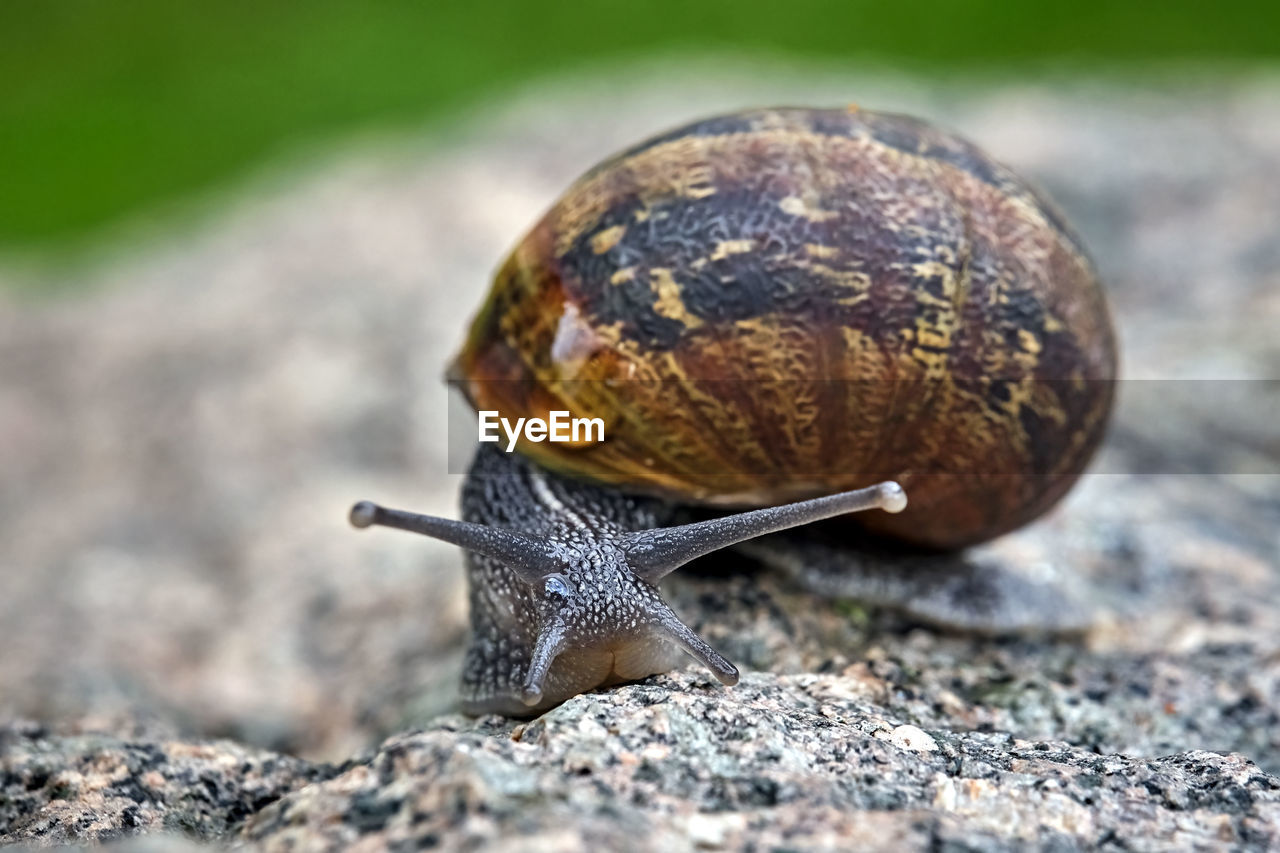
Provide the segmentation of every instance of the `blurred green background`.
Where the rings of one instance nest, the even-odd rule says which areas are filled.
[[[1066,67],[1104,74],[1122,73],[1175,59],[1246,64],[1280,55],[1280,4],[1178,2],[1121,4],[1095,0],[1061,3],[850,0],[844,3],[762,0],[643,0],[565,4],[499,0],[470,3],[399,0],[276,2],[269,0],[128,0],[3,0],[0,10],[0,251],[47,259],[67,256],[118,221],[223,183],[297,146],[359,130],[414,126],[541,75],[595,67],[608,60],[705,52],[889,64],[927,75],[971,71],[1022,74]]]

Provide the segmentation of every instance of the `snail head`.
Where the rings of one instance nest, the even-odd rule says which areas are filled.
[[[655,585],[668,574],[696,558],[752,538],[843,514],[872,509],[899,512],[906,506],[906,495],[896,482],[885,482],[863,489],[676,526],[599,535],[537,536],[513,529],[453,520],[382,507],[365,500],[352,506],[349,519],[355,527],[384,526],[418,533],[452,543],[505,567],[516,580],[525,611],[536,615],[533,625],[521,626],[531,634],[531,653],[518,689],[520,700],[530,708],[554,704],[598,684],[638,678],[670,668],[673,646],[698,661],[726,686],[738,683],[738,669],[679,619],[661,597]]]

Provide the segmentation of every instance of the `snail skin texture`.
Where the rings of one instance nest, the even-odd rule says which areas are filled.
[[[967,560],[958,550],[1026,524],[1057,502],[1079,476],[1102,438],[1111,407],[1117,348],[1102,289],[1080,240],[1044,196],[967,141],[910,117],[853,109],[764,109],[711,118],[654,137],[590,169],[559,199],[506,259],[450,373],[474,407],[515,419],[561,410],[605,421],[605,440],[578,444],[521,442],[514,454],[481,444],[462,492],[462,522],[357,504],[351,521],[414,530],[467,548],[473,635],[462,679],[466,710],[529,715],[588,689],[666,671],[690,655],[728,685],[737,681],[737,669],[678,620],[654,586],[665,574],[699,556],[731,545],[825,595],[850,595],[901,608],[931,622],[986,631],[1073,627],[1063,602],[1050,591]]]

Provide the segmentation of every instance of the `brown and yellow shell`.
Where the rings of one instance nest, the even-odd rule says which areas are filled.
[[[1055,503],[1078,477],[1101,439],[1111,406],[1116,360],[1113,332],[1102,290],[1082,244],[1047,199],[969,142],[913,118],[852,108],[753,110],[704,120],[650,139],[590,170],[559,199],[507,258],[450,374],[475,407],[516,419],[560,410],[605,420],[605,441],[587,444],[522,443],[518,449],[553,469],[693,503],[749,505],[778,503],[897,478],[911,497],[905,513],[860,515],[857,522],[921,545],[958,548],[1023,525]]]

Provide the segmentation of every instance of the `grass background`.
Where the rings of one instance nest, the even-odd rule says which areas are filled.
[[[0,0],[0,249],[57,258],[130,215],[234,179],[265,159],[284,155],[295,145],[364,129],[412,126],[541,75],[659,52],[712,50],[838,61],[891,63],[927,75],[978,70],[1016,75],[1065,66],[1118,73],[1167,61],[1270,61],[1280,55],[1280,4],[1183,2],[1129,4],[1088,0],[1060,3],[850,0],[839,4],[802,0],[638,0],[582,3],[416,0],[307,0],[117,0]]]

